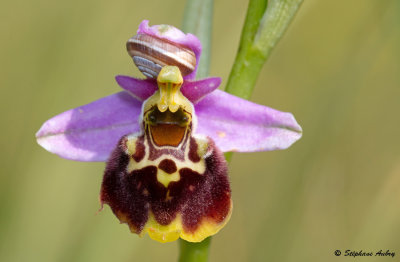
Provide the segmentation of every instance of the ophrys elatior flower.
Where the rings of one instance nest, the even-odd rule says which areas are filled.
[[[216,89],[221,81],[218,77],[194,81],[202,45],[194,35],[186,34],[171,26],[163,25],[148,27],[148,21],[142,21],[136,36],[130,39],[127,44],[128,51],[139,68],[148,78],[143,80],[117,75],[116,80],[125,91],[106,97],[91,103],[65,112],[45,122],[36,135],[39,144],[49,151],[55,153],[64,158],[81,161],[107,161],[100,197],[101,203],[108,204],[120,221],[128,224],[132,232],[142,235],[147,232],[152,238],[161,242],[173,241],[180,237],[188,241],[197,242],[219,231],[228,221],[232,210],[231,195],[227,173],[227,167],[222,152],[232,151],[245,152],[285,149],[301,137],[301,129],[292,115],[249,102]]]

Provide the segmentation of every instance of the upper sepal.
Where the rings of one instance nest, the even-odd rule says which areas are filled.
[[[216,91],[207,96],[196,105],[196,113],[198,120],[198,127],[197,132],[210,137],[214,140],[219,148],[224,152],[232,151],[241,152],[267,151],[281,149],[286,149],[302,136],[302,129],[291,113],[282,112],[268,107],[256,104],[219,90]]]
[[[138,79],[128,76],[121,75],[117,75],[115,78],[119,86],[130,93],[132,95],[138,100],[142,102],[154,94],[155,91],[157,91],[157,85],[154,79]]]
[[[106,161],[109,157],[111,152],[121,137],[126,134],[139,131],[140,130],[138,121],[141,111],[141,107],[142,103],[124,91],[100,99],[86,105],[73,109],[67,111],[47,120],[36,134],[37,141],[43,148],[64,158],[79,161]]]

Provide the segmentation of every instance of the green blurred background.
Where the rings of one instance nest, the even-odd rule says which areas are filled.
[[[304,130],[304,137],[288,150],[262,153],[234,154],[230,169],[234,203],[234,211],[230,223],[214,237],[211,249],[211,261],[344,261],[352,258],[334,257],[333,250],[395,251],[397,262],[400,256],[400,48],[400,2],[396,0],[348,0],[326,1],[309,0],[304,2],[292,24],[264,67],[252,97],[255,102],[293,113]],[[1,148],[0,203],[0,261],[177,261],[177,243],[161,244],[146,237],[142,239],[130,233],[126,225],[120,225],[107,206],[100,214],[98,196],[104,163],[84,163],[65,160],[47,152],[36,144],[34,134],[45,120],[66,110],[119,91],[114,79],[115,74],[139,75],[125,49],[125,41],[134,34],[141,20],[149,18],[151,25],[163,23],[181,26],[185,1],[93,1],[7,0],[2,2],[0,17]],[[224,87],[235,56],[248,1],[216,0],[215,4],[211,75],[222,77]],[[381,261],[392,258],[359,258],[359,260]]]

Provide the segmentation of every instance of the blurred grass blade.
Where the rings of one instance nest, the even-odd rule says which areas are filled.
[[[191,33],[197,36],[200,40],[202,44],[202,52],[197,73],[197,79],[206,78],[209,74],[211,52],[212,27],[213,15],[213,0],[188,0],[185,7],[184,17],[183,24],[183,31],[187,33]]]

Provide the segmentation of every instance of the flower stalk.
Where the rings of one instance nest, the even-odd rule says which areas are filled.
[[[302,0],[250,0],[249,3],[245,21],[242,31],[239,47],[225,90],[226,92],[245,99],[249,99],[253,90],[262,67],[268,58],[271,52],[286,30],[298,10]],[[209,73],[212,29],[213,0],[188,0],[185,9],[185,14],[183,22],[183,31],[194,34],[199,38],[203,46],[203,50],[202,57],[199,63],[197,77],[202,78],[207,77]],[[211,244],[211,237],[210,237],[199,243],[193,243],[180,239],[179,248],[179,262],[204,262],[208,261],[210,242]],[[226,153],[225,157],[229,163],[233,153]]]
[[[209,249],[211,242],[212,237],[209,237],[202,241],[203,242],[195,243],[190,242],[180,239],[179,242],[179,262],[204,262],[208,261],[209,253]]]

